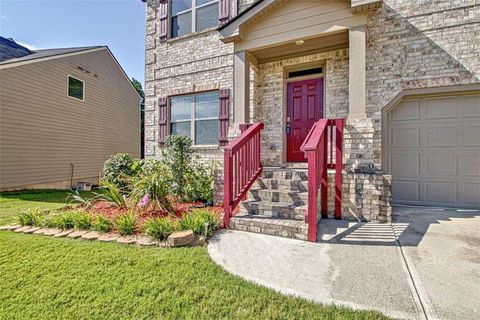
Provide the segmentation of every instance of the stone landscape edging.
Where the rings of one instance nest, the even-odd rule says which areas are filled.
[[[186,246],[190,247],[197,246],[201,246],[206,244],[206,238],[203,236],[192,235],[193,231],[190,230],[177,232],[170,235],[166,241],[157,241],[150,237],[143,235],[138,235],[122,236],[117,233],[101,233],[90,230],[82,230],[68,229],[64,230],[55,228],[44,228],[32,226],[23,226],[18,224],[12,225],[0,226],[0,230],[5,231],[12,231],[18,233],[52,236],[56,238],[64,237],[74,239],[80,239],[89,241],[110,242],[115,242],[121,244],[135,244],[144,247],[149,247],[156,246],[164,248],[168,248]],[[178,236],[187,238],[185,241],[178,241]],[[177,240],[171,240],[175,238]]]

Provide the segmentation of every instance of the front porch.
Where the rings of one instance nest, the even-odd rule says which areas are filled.
[[[348,2],[306,2],[278,4],[276,8],[268,8],[269,1],[263,1],[263,11],[249,12],[221,29],[222,41],[234,44],[234,78],[233,129],[231,136],[239,136],[225,152],[225,202],[227,219],[225,225],[237,229],[312,241],[316,241],[316,227],[319,216],[385,222],[391,219],[391,179],[380,171],[380,138],[375,135],[374,125],[366,113],[366,14],[352,10]],[[244,124],[256,124],[257,129],[241,135],[234,129]],[[309,154],[308,168],[302,169],[285,169],[286,164],[306,162]],[[230,225],[228,218],[238,204],[243,215],[235,217]],[[247,163],[252,153],[255,161]],[[335,119],[341,120],[341,126],[336,125]],[[294,17],[309,17],[300,21]],[[262,165],[270,167],[262,172]],[[327,167],[335,170],[327,173]],[[314,126],[325,126],[321,130]],[[313,132],[315,137],[308,141]]]

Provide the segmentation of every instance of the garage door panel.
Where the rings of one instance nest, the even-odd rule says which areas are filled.
[[[455,204],[457,201],[457,183],[453,182],[445,182],[431,181],[427,181],[425,184],[426,188],[425,193],[425,201],[432,203]]]
[[[392,178],[392,187],[393,201],[398,203],[480,208],[480,94],[470,94],[442,97],[426,97],[402,102],[388,114],[388,148],[387,161]]]
[[[476,178],[480,179],[480,151],[478,152],[465,152],[459,155],[459,174],[464,177]]]
[[[401,175],[406,178],[417,178],[420,173],[420,155],[415,153],[395,153],[390,155],[390,165],[392,170],[392,174],[397,175]]]
[[[454,147],[458,145],[458,127],[443,126],[432,128],[426,128],[426,147]]]
[[[420,132],[419,128],[395,128],[391,130],[391,147],[418,147],[420,144]]]
[[[469,118],[476,117],[480,117],[480,99],[476,96],[466,96],[461,99],[462,106],[462,111],[463,116]]]
[[[463,142],[464,146],[471,147],[480,147],[480,126],[465,126],[463,129],[464,132],[463,137]]]
[[[425,107],[423,108],[424,112],[424,119],[432,120],[441,119],[453,119],[458,118],[457,97],[447,97],[449,98],[435,99],[427,99],[425,102]]]
[[[413,120],[417,120],[420,119],[420,114],[419,101],[415,100],[416,101],[405,101],[403,104],[402,108],[397,108],[392,111],[391,116],[392,120],[397,121]]]
[[[420,201],[420,185],[419,181],[397,180],[392,180],[392,196],[398,201]]]
[[[426,169],[425,167],[427,177],[437,177],[456,176],[458,173],[458,158],[456,153],[446,152],[432,152],[425,155],[426,159]]]
[[[480,184],[478,181],[477,183],[473,182],[471,183],[464,183],[460,186],[459,187],[459,201],[468,205],[474,205],[478,204],[478,199],[480,199]]]

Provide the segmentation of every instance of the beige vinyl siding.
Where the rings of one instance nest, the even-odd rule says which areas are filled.
[[[352,14],[349,2],[341,2],[334,0],[327,1],[307,0],[305,1],[289,1],[275,9],[265,17],[249,26],[244,30],[242,41],[237,44],[235,48],[236,51],[265,48],[270,46],[288,42],[297,39],[306,39],[321,36],[322,33],[327,33],[343,31],[351,27],[366,24],[366,19],[365,15],[356,15]]]
[[[139,157],[140,147],[140,98],[106,48],[76,55],[25,64],[0,70],[0,190],[26,187],[34,185],[46,185],[70,180],[70,162],[75,165],[74,181],[94,181],[102,169],[104,161],[112,154],[126,152]],[[84,102],[67,96],[67,75],[84,81]],[[84,69],[79,71],[78,66]]]

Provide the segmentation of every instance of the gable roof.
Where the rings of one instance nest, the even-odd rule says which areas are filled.
[[[88,47],[61,48],[51,49],[46,49],[33,51],[29,50],[29,53],[21,56],[15,57],[10,58],[1,62],[0,61],[0,66],[6,65],[19,62],[24,62],[44,58],[49,58],[53,57],[60,56],[71,53],[76,53],[89,50],[104,48],[107,46],[90,46]]]
[[[218,29],[223,36],[221,40],[226,43],[236,41],[240,36],[240,29],[244,28],[265,16],[277,7],[288,1],[289,0],[258,0],[251,5],[251,6],[241,13],[233,18],[223,25]]]
[[[235,42],[242,39],[242,33],[249,25],[253,24],[269,14],[269,13],[289,0],[256,0],[251,6],[218,28],[218,30],[222,36],[221,40],[225,43]],[[374,10],[382,6],[384,0],[335,0],[339,2],[348,2],[352,13],[364,13],[371,10]]]
[[[8,39],[0,36],[0,62],[2,62],[13,58],[17,58],[22,57],[28,55],[32,53],[29,49],[16,43],[13,39]]]

